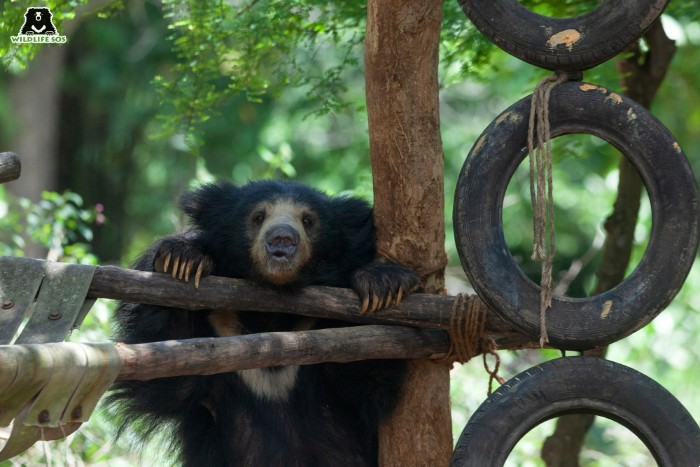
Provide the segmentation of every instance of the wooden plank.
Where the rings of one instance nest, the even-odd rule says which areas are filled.
[[[35,308],[28,321],[15,343],[22,344],[57,342],[63,341],[68,332],[72,329],[83,308],[84,302],[93,277],[95,266],[49,262],[44,262],[45,275],[37,297]]]
[[[29,313],[44,277],[44,261],[26,258],[2,256],[0,260],[0,344],[8,344],[12,341],[24,319]]]

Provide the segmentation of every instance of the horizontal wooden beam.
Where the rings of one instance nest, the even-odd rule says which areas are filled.
[[[449,348],[449,340],[445,332],[432,329],[418,329],[400,326],[365,325],[352,327],[290,332],[274,332],[231,337],[202,338],[141,344],[116,344],[121,364],[118,380],[146,380],[163,377],[190,375],[204,375],[271,366],[302,365],[330,362],[342,363],[371,359],[443,358]]]
[[[95,272],[88,294],[88,298],[110,298],[128,302],[167,306],[191,310],[240,310],[264,312],[284,312],[314,317],[335,319],[364,324],[387,324],[449,330],[455,297],[426,294],[413,294],[404,299],[401,304],[379,312],[363,314],[359,313],[360,303],[354,290],[316,286],[310,286],[293,293],[281,291],[242,280],[218,277],[208,277],[201,280],[199,287],[173,279],[170,275],[125,269],[112,266],[99,266]],[[496,342],[499,348],[508,349],[535,348],[539,344],[521,334],[493,313],[488,313],[486,331]]]

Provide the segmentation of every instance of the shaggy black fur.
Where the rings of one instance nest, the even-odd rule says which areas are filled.
[[[210,376],[178,377],[116,383],[108,401],[122,415],[123,427],[131,424],[144,439],[165,426],[185,466],[376,466],[378,422],[392,411],[403,383],[405,363],[390,360],[250,370]],[[292,292],[309,284],[354,288],[370,309],[380,309],[398,300],[417,285],[417,275],[399,264],[375,261],[374,227],[370,205],[353,197],[330,197],[301,184],[276,181],[259,181],[239,187],[225,182],[205,186],[183,196],[180,206],[193,222],[192,230],[157,241],[136,263],[135,269],[170,273],[194,283],[196,273],[247,279]],[[116,312],[117,340],[133,343],[271,331],[337,327],[345,323],[299,317],[280,313],[235,312],[192,312],[147,305],[122,303]]]

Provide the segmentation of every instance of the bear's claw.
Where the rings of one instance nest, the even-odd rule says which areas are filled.
[[[370,313],[400,304],[404,296],[415,289],[419,281],[417,274],[410,269],[398,264],[390,262],[375,261],[355,271],[353,278],[353,287],[361,299],[360,314]]]
[[[210,257],[203,254],[200,248],[192,244],[186,239],[170,237],[162,240],[156,251],[153,267],[156,272],[169,273],[176,279],[188,282],[194,269],[194,287],[198,288],[202,277],[205,277],[213,271],[214,264]]]

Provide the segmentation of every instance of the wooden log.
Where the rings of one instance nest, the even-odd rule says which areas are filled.
[[[446,333],[439,330],[419,329],[397,326],[366,325],[353,327],[291,332],[274,332],[231,337],[203,338],[130,345],[118,344],[117,349],[122,364],[118,380],[146,380],[163,377],[187,375],[206,375],[245,369],[284,365],[303,365],[327,362],[347,362],[370,359],[386,359],[441,358],[449,349],[449,340]]]
[[[285,312],[313,317],[328,318],[366,324],[389,324],[448,330],[455,297],[426,294],[413,294],[404,299],[400,306],[393,306],[386,310],[364,315],[359,313],[360,302],[354,290],[316,286],[310,286],[294,293],[287,293],[241,280],[213,276],[202,279],[199,287],[173,279],[170,275],[125,269],[112,266],[99,266],[95,272],[88,294],[88,298],[105,298],[137,303],[167,306],[191,310],[240,310],[266,312]],[[489,313],[486,326],[487,331],[501,349],[537,348],[539,344],[521,334],[493,313]]]
[[[0,183],[4,183],[18,179],[21,172],[21,164],[18,155],[12,152],[0,152]]]

